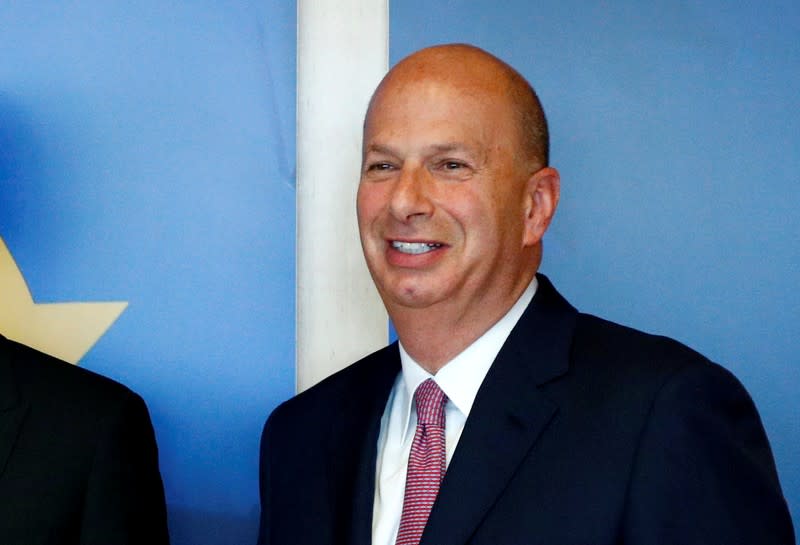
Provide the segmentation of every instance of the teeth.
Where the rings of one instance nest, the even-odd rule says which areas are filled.
[[[438,243],[405,242],[399,241],[392,241],[391,245],[395,249],[403,253],[410,254],[422,254],[433,250],[442,246],[442,244]]]

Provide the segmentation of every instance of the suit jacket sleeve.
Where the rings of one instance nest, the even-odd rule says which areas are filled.
[[[792,525],[781,491],[768,442],[754,404],[740,383],[728,372],[717,366],[688,366],[675,373],[663,386],[655,400],[640,442],[630,484],[623,542],[634,545],[717,544],[750,544],[761,543],[794,545]]]
[[[134,393],[128,392],[126,398],[101,423],[94,457],[91,467],[86,491],[81,528],[80,545],[126,545],[143,544],[154,545],[169,544],[163,487],[159,471],[157,449],[154,433],[147,409],[142,399]]]

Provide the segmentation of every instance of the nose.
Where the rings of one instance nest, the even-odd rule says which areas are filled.
[[[430,198],[431,184],[427,171],[423,168],[404,165],[400,175],[397,179],[390,198],[389,206],[391,214],[398,220],[402,222],[409,222],[421,217],[430,216],[433,211],[433,206]]]

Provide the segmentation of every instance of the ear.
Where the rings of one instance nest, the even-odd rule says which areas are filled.
[[[534,173],[527,182],[525,198],[525,223],[523,241],[523,246],[535,246],[540,242],[554,215],[557,207],[560,195],[560,175],[556,169],[549,167],[545,167]]]

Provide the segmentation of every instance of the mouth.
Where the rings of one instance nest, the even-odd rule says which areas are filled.
[[[401,253],[414,255],[423,254],[435,250],[444,246],[442,243],[430,242],[410,242],[394,240],[390,242],[391,247]]]

